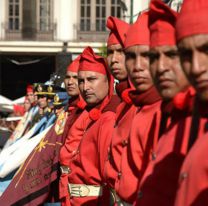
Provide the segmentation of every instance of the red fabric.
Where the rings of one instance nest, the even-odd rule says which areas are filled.
[[[193,108],[193,101],[189,101],[190,99],[191,98],[195,96],[195,91],[191,86],[188,90],[188,91],[181,92],[176,95],[173,100],[173,103],[175,107],[176,108],[180,110],[185,110],[187,108]]]
[[[164,45],[176,45],[175,30],[175,25],[177,17],[177,13],[171,9],[164,3],[160,0],[152,0],[150,4],[149,18],[150,38],[150,46],[152,47]]]
[[[138,184],[150,158],[150,154],[154,145],[155,141],[158,136],[160,121],[160,109],[161,99],[159,95],[153,87],[146,92],[151,100],[147,105],[146,97],[144,94],[138,94],[132,97],[134,103],[136,98],[141,100],[140,101],[144,103],[139,107],[130,127],[130,133],[127,144],[125,146],[122,153],[119,168],[121,175],[116,177],[115,185],[115,189],[120,198],[128,203],[132,203],[136,199]]]
[[[121,162],[121,157],[124,150],[128,141],[131,125],[133,119],[136,114],[137,109],[134,105],[130,105],[124,102],[122,102],[118,107],[116,111],[116,120],[115,125],[113,131],[111,143],[109,146],[108,151],[108,158],[105,164],[105,166],[103,174],[105,180],[111,188],[114,188],[115,180],[116,180],[118,175],[119,175]]]
[[[106,69],[107,71],[107,66],[106,62],[103,57],[99,56],[95,54],[91,47],[86,47],[82,53],[81,56],[80,60],[79,71],[89,71],[98,72],[105,75],[107,74]]]
[[[136,106],[143,107],[141,106],[152,104],[157,101],[161,100],[161,98],[157,90],[153,85],[152,87],[151,87],[146,91],[142,93],[138,91],[133,91],[129,92],[129,95],[132,100],[133,104]]]
[[[24,115],[25,111],[23,106],[15,104],[14,106],[13,104],[13,108],[15,115],[22,116]]]
[[[33,94],[33,86],[31,85],[27,85],[26,89],[26,93],[31,93],[32,92]]]
[[[126,49],[127,48],[136,45],[149,45],[150,43],[150,37],[148,25],[149,12],[145,12],[138,16],[137,21],[133,24],[132,24],[128,30],[125,41],[124,45]]]
[[[132,104],[132,100],[131,99],[129,96],[129,92],[133,90],[133,89],[130,84],[129,80],[126,80],[122,81],[116,84],[115,88],[116,90],[117,95],[122,99],[122,101],[126,102],[126,103],[131,105]]]
[[[86,125],[88,125],[90,121],[88,116],[88,112],[82,110],[85,108],[86,104],[83,99],[80,97],[75,99],[73,98],[69,99],[69,109],[68,107],[69,114],[76,116],[76,117],[70,127],[69,131],[67,132],[66,139],[64,144],[61,148],[60,151],[60,155],[59,159],[60,165],[68,165],[71,157],[73,156],[76,151],[77,147],[85,129]],[[63,173],[60,177],[59,186],[59,198],[69,203],[69,200],[67,199],[68,195],[68,189],[67,185],[68,181],[68,176],[64,174]]]
[[[119,171],[118,171],[120,159],[124,145],[123,144],[128,138],[129,131],[131,122],[136,113],[137,108],[136,107],[132,105],[132,101],[130,97],[128,92],[132,90],[128,80],[125,80],[120,82],[116,84],[116,92],[121,99],[122,101],[119,105],[116,110],[116,120],[113,131],[111,144],[109,146],[107,150],[108,152],[108,157],[104,167],[104,170],[102,175],[106,182],[108,182],[108,185],[113,188],[116,177]]]
[[[67,71],[76,72],[77,73],[79,68],[80,54],[75,60],[71,62],[72,63],[68,65],[67,70]]]
[[[181,169],[179,177],[179,184],[177,193],[176,197],[175,206],[182,206],[180,205],[189,206],[200,206],[207,205],[208,203],[208,172],[207,174],[208,168],[208,157],[207,159],[208,144],[207,137],[208,139],[207,133],[206,135],[198,139],[194,145],[185,159],[185,160]]]
[[[132,101],[130,97],[129,96],[129,92],[133,90],[130,88],[129,89],[125,89],[122,93],[121,96],[124,102],[126,102],[128,104],[132,105]]]
[[[84,134],[85,130],[91,122],[91,120],[87,111],[86,110],[82,112],[82,113],[77,119],[72,126],[69,131],[66,139],[64,144],[61,148],[60,153],[60,165],[70,166],[69,165],[72,158],[72,157],[76,155],[80,141],[82,138]],[[68,199],[67,197],[69,196],[68,191],[68,184],[67,186],[68,180],[68,175],[64,174],[60,176],[59,187],[60,199],[64,200]]]
[[[105,161],[107,154],[107,149],[106,149],[109,144],[115,117],[115,113],[110,111],[102,114],[99,120],[96,121],[85,133],[79,146],[79,153],[75,156],[70,165],[71,172],[69,175],[69,182],[78,184],[97,185],[103,185],[101,179],[100,171],[103,166],[99,163]],[[70,201],[72,205],[108,205],[109,200],[107,196],[103,195],[103,196],[99,198],[95,197],[83,197],[79,198],[75,197],[71,197]]]
[[[177,181],[179,176],[179,172],[182,164],[187,153],[187,147],[190,134],[191,120],[191,109],[184,108],[179,110],[175,108],[173,108],[170,116],[171,120],[170,124],[166,129],[164,133],[160,138],[156,147],[154,151],[153,150],[154,157],[149,163],[147,168],[142,178],[139,188],[138,199],[137,197],[136,205],[143,206],[151,206],[156,203],[161,206],[173,206],[177,189]],[[200,123],[200,129],[199,134],[203,134],[204,130],[205,118]],[[189,101],[193,101],[192,96]]]
[[[207,13],[208,7],[208,1],[206,0],[196,0],[198,1],[192,0],[185,0],[183,3],[180,14],[179,15],[176,26],[176,35],[177,41],[179,41],[183,38],[191,35],[202,34],[208,34],[208,20],[207,22],[208,16],[208,11]]]
[[[126,33],[129,27],[129,24],[115,17],[111,16],[109,17],[108,17],[106,25],[109,30],[110,28],[110,33],[108,38],[107,43],[108,46],[116,44],[120,44],[120,45],[124,46],[125,36],[126,38]]]
[[[161,101],[157,101],[157,102],[150,105],[143,106],[135,117],[132,123],[130,136],[129,143],[125,149],[122,156],[121,166],[121,177],[116,180],[115,189],[120,198],[129,203],[133,203],[137,196],[137,189],[143,174],[151,157],[151,153],[156,143],[155,143],[159,133],[160,119],[160,105]]]
[[[102,171],[104,166],[103,165],[107,156],[107,148],[111,139],[111,135],[115,119],[115,108],[118,104],[113,100],[111,105],[111,101],[104,109],[103,112],[98,120],[89,125],[84,134],[81,141],[79,146],[78,151],[75,155],[71,160],[69,164],[71,171],[69,175],[68,181],[71,183],[79,184],[103,185],[101,181],[100,171]],[[70,199],[70,205],[98,205],[99,202],[103,205],[108,205],[109,200],[107,194],[104,193],[103,197],[80,197],[82,198],[72,197]],[[105,110],[108,106],[109,109]]]

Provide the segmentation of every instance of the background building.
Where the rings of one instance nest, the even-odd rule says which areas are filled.
[[[30,83],[39,82],[43,82],[49,79],[51,74],[65,68],[67,64],[79,54],[87,46],[91,46],[98,54],[100,49],[105,44],[108,32],[105,26],[107,17],[111,15],[122,19],[128,22],[134,22],[138,16],[139,12],[148,8],[149,0],[0,0],[0,94],[13,99],[24,95],[26,85]],[[166,1],[170,3],[174,1]]]

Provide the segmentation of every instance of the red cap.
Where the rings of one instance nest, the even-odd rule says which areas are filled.
[[[150,44],[149,37],[150,39],[149,34],[150,36],[149,31],[148,24],[149,12],[145,12],[138,16],[138,17],[136,22],[129,27],[131,28],[128,29],[124,45],[126,49],[127,48],[136,45],[148,45]]]
[[[126,36],[126,33],[129,27],[129,24],[115,17],[109,16],[107,20],[107,21],[106,25],[109,30],[110,28],[110,33],[108,38],[107,43],[108,46],[116,44],[121,44],[123,48],[125,39]]]
[[[177,16],[178,14],[170,8],[164,3],[160,0],[152,0],[150,4],[149,18],[150,38],[150,46],[153,47],[158,46],[167,45],[171,46],[176,45],[175,31],[175,27]]]
[[[77,74],[79,67],[80,55],[76,58],[75,59],[75,60],[71,62],[72,63],[68,65],[67,70],[67,71],[76,72]]]
[[[26,89],[26,93],[33,93],[33,86],[31,85],[27,85]]]
[[[183,3],[180,14],[179,15],[176,26],[176,35],[177,41],[178,41],[187,36],[199,34],[208,34],[208,1],[206,0],[185,0]]]
[[[79,69],[79,71],[91,71],[98,72],[102,74],[106,75],[107,67],[106,63],[103,57],[96,55],[91,47],[86,47],[81,55]]]

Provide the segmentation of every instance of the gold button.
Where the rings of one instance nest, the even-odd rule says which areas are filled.
[[[120,179],[122,175],[122,173],[120,172],[118,172],[118,178]]]
[[[128,144],[128,140],[126,139],[127,140],[123,140],[122,143],[123,147],[127,146]]]
[[[186,172],[182,172],[180,175],[180,180],[183,180],[187,178],[188,177],[188,173]]]
[[[155,160],[156,158],[156,153],[154,152],[152,152],[152,160]]]

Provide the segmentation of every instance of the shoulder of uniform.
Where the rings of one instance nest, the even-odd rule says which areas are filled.
[[[112,111],[112,112],[116,112],[116,110],[117,106],[121,103],[121,99],[117,96],[119,95],[116,95],[116,94],[112,96],[109,102],[104,109],[103,112]]]

